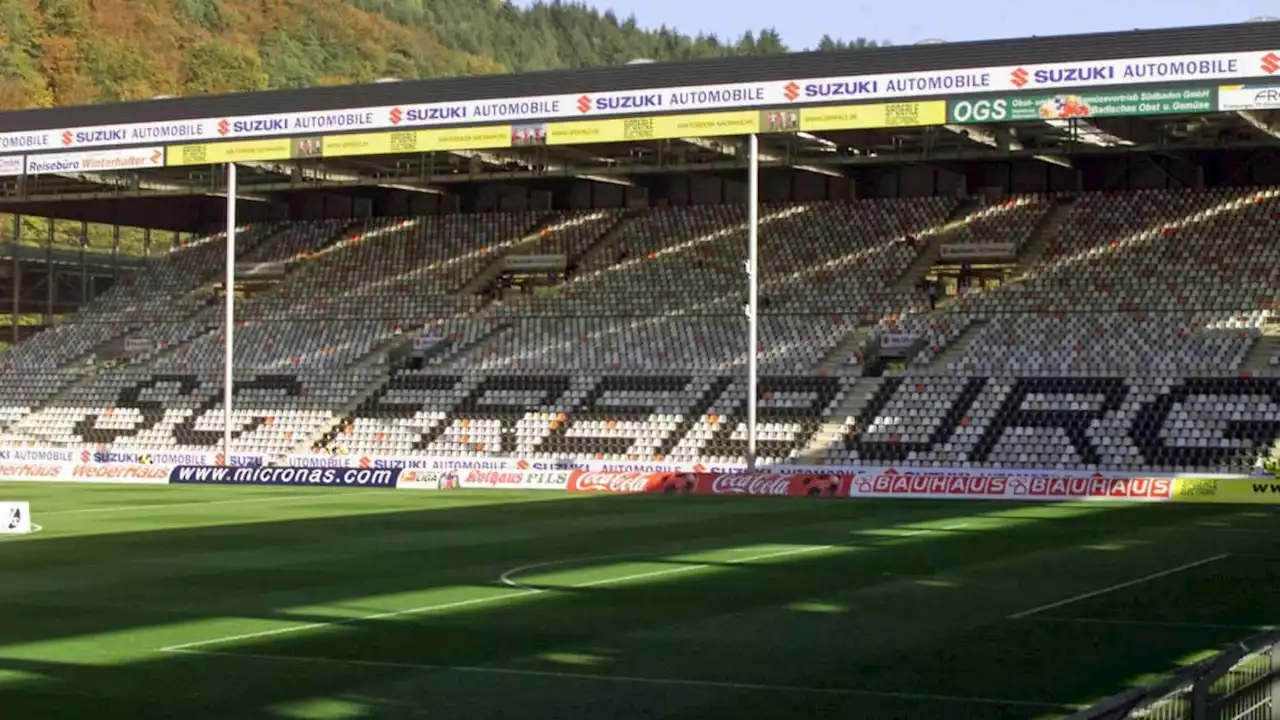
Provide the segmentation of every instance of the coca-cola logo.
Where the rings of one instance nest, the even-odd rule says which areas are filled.
[[[652,473],[618,473],[596,472],[582,472],[573,483],[573,489],[580,492],[623,493],[643,493],[649,490]]]
[[[791,480],[789,476],[773,475],[754,475],[738,474],[736,475],[722,475],[715,477],[711,485],[711,494],[732,494],[758,496],[785,496],[790,494]]]

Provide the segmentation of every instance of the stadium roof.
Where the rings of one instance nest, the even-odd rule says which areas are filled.
[[[953,91],[942,101],[904,103],[935,106],[929,121],[831,126],[800,132],[758,130],[765,171],[820,174],[839,182],[878,182],[875,165],[911,163],[961,171],[962,166],[984,161],[1048,163],[1050,174],[1106,164],[1116,153],[1159,153],[1161,162],[1186,162],[1195,151],[1236,148],[1243,163],[1280,159],[1280,111],[1218,112],[1219,84],[1251,78],[1274,83],[1266,73],[1271,54],[1280,51],[1280,25],[1271,22],[1222,26],[895,47],[845,52],[631,65],[570,71],[396,82],[37,110],[3,114],[0,135],[55,129],[61,141],[64,128],[188,121],[280,114],[359,108],[405,106],[539,96],[618,93],[634,90],[752,83],[777,88],[803,78],[864,78],[899,73],[959,73],[971,68],[1002,68],[1003,89]],[[241,217],[246,221],[313,215],[317,204],[334,203],[325,214],[417,214],[440,211],[425,194],[457,200],[462,207],[499,185],[520,184],[556,193],[579,181],[643,188],[661,188],[657,175],[695,172],[739,179],[745,165],[740,134],[709,138],[674,135],[600,143],[517,145],[508,135],[527,121],[505,121],[508,145],[354,154],[297,155],[235,161],[240,165]],[[221,222],[225,201],[220,161],[173,162],[174,145],[169,145],[161,165],[122,171],[29,173],[22,182],[0,176],[0,211],[198,232]],[[1199,85],[1204,101],[1156,113],[1130,112],[1084,120],[1044,121],[1034,116],[969,123],[956,117],[957,107],[998,93],[1055,94],[1049,85],[1009,86],[1009,69],[1097,61],[1192,57],[1240,57],[1236,75],[1124,79],[1120,91]],[[1086,82],[1052,86],[1080,93],[1094,89]],[[868,98],[813,97],[817,104]],[[755,105],[778,110],[778,98]],[[208,148],[226,146],[216,135]]]
[[[1280,25],[1273,23],[1246,23],[1230,25],[907,46],[825,53],[811,52],[776,56],[636,64],[598,68],[477,77],[465,77],[169,99],[24,111],[4,115],[5,131],[256,114],[270,109],[319,110],[359,106],[389,105],[693,85],[712,85],[741,82],[786,80],[801,77],[825,77],[996,66],[1229,52],[1280,46]]]

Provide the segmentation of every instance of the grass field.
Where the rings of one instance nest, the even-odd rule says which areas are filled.
[[[1020,505],[955,502],[861,502],[253,488],[3,485],[0,499],[29,500],[42,533],[0,542],[0,719],[355,718],[707,720],[758,718],[1049,718],[1158,675],[1277,621],[1280,605],[1280,542],[1271,510],[1223,506]]]

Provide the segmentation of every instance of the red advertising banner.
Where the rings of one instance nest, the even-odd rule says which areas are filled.
[[[845,497],[849,496],[849,476],[834,474],[797,474],[793,475],[737,473],[733,474],[687,473],[622,473],[575,471],[569,479],[567,491],[577,493],[642,494],[681,494],[711,496],[727,495],[765,497]]]
[[[951,470],[932,472],[925,470],[899,470],[888,468],[873,474],[859,474],[852,478],[850,495],[855,498],[885,497],[890,498],[1020,499],[1045,501],[1078,499],[1167,500],[1172,497],[1174,482],[1173,477],[1117,477],[1098,474],[1088,475],[1025,473],[1014,471]]]
[[[768,474],[698,474],[695,495],[733,495],[789,497],[844,497],[848,495],[849,476],[836,474],[804,474],[790,475]]]

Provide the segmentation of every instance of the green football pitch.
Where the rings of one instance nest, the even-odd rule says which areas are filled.
[[[261,488],[2,485],[0,499],[31,501],[38,534],[0,541],[0,720],[318,718],[741,720],[745,718],[1050,718],[1164,674],[1277,622],[1280,605],[1280,538],[1272,509],[1229,506],[852,501]]]

